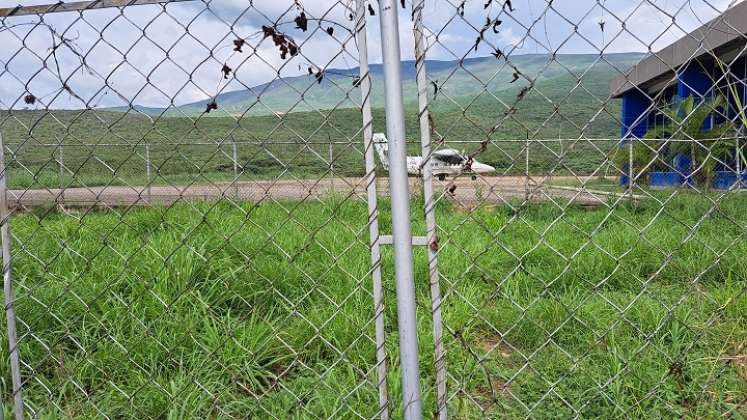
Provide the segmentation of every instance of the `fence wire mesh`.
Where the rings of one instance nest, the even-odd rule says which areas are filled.
[[[84,417],[397,418],[414,415],[403,391],[395,275],[390,191],[388,145],[383,142],[386,67],[380,64],[385,28],[376,24],[381,14],[396,7],[400,22],[401,66],[414,254],[420,389],[424,416],[462,418],[747,417],[747,391],[747,214],[744,125],[747,120],[747,3],[725,0],[555,1],[509,0],[365,0],[248,2],[227,0],[135,1],[109,0],[0,9],[0,109],[0,182],[6,333],[1,351],[2,412],[9,417]]]
[[[455,176],[440,177],[446,193],[435,199],[449,202],[451,216],[437,214],[447,379],[444,410],[457,417],[740,417],[745,415],[744,332],[744,283],[743,148],[739,142],[745,114],[745,31],[740,20],[745,6],[723,2],[632,2],[625,7],[605,1],[564,3],[555,2],[445,1],[427,19],[415,20],[415,32],[422,31],[426,47],[415,58],[442,57],[451,63],[426,62],[426,80],[418,79],[421,93],[427,90],[429,125],[420,135],[430,136],[437,148],[431,159],[441,159],[438,150],[461,149],[468,165],[479,160],[495,166],[497,177],[475,173],[474,192],[465,191]],[[653,17],[661,20],[648,29],[642,25]],[[647,51],[638,55],[615,54],[627,50]],[[587,55],[576,54],[581,43]],[[419,2],[427,14],[429,2]]]
[[[13,211],[13,303],[17,312],[18,340],[21,385],[12,384],[3,365],[4,401],[20,396],[27,415],[85,417],[372,417],[387,414],[378,397],[376,349],[366,210],[350,202],[365,191],[360,170],[363,159],[358,34],[364,28],[363,9],[348,1],[305,6],[299,3],[255,5],[224,2],[190,2],[6,17],[3,21],[3,81],[4,91],[2,128],[8,160],[9,204]],[[142,103],[167,103],[168,107],[149,108]]]

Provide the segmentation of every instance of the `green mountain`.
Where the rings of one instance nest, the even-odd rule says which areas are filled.
[[[639,52],[618,54],[597,55],[587,54],[550,56],[542,54],[518,55],[507,61],[490,57],[471,58],[458,61],[427,61],[426,66],[431,84],[429,91],[434,107],[449,107],[457,103],[465,104],[489,97],[494,100],[509,101],[523,87],[533,81],[533,91],[543,94],[552,100],[560,100],[575,88],[588,93],[603,100],[608,96],[607,87],[610,79],[624,72],[643,57]],[[345,69],[327,69],[320,84],[313,74],[279,79],[247,89],[222,93],[215,98],[221,112],[213,112],[210,116],[241,115],[268,115],[356,107],[360,105],[360,94],[353,84],[359,68]],[[415,61],[403,61],[401,66],[405,101],[410,104],[417,103],[417,89],[415,81]],[[383,72],[381,64],[371,64],[370,71],[373,83],[372,103],[375,108],[383,106]],[[166,115],[193,115],[203,113],[210,98],[166,110]],[[150,114],[160,114],[165,110],[137,107],[140,111]],[[515,70],[521,72],[521,78],[511,84]],[[434,96],[436,84],[438,91]]]
[[[232,169],[230,142],[239,142],[238,159],[252,176],[271,176],[290,173],[296,176],[319,177],[329,169],[321,157],[330,154],[329,140],[334,140],[335,173],[339,175],[361,175],[362,171],[360,92],[352,85],[357,69],[329,71],[319,85],[313,77],[301,76],[277,81],[248,90],[224,93],[217,98],[219,109],[205,115],[205,101],[166,110],[138,108],[138,112],[104,109],[74,110],[7,110],[0,114],[0,131],[24,167],[17,168],[16,183],[49,179],[50,185],[58,185],[58,170],[51,157],[55,150],[37,145],[63,142],[72,146],[65,150],[65,164],[79,176],[99,177],[115,168],[118,177],[142,183],[144,142],[150,144],[150,154],[159,175],[181,179],[199,174],[229,176]],[[497,167],[502,175],[523,173],[527,162],[523,139],[578,139],[562,141],[532,141],[529,163],[531,173],[595,173],[618,142],[620,101],[609,98],[608,81],[640,60],[641,54],[599,55],[561,55],[552,60],[542,54],[513,57],[511,62],[522,75],[512,84],[514,69],[491,57],[452,62],[428,61],[430,110],[434,141],[440,147],[453,147],[479,154],[479,160]],[[411,155],[419,153],[418,106],[413,62],[402,62],[406,130]],[[376,132],[385,130],[381,65],[373,65],[373,127]],[[109,142],[133,146],[110,147]],[[480,143],[490,140],[485,149]],[[302,92],[304,100],[297,104]]]

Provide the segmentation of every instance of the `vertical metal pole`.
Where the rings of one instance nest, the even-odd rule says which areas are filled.
[[[558,132],[558,136],[560,151],[560,160],[561,164],[564,158],[565,158],[564,153],[563,142],[561,134],[562,132],[562,121],[559,122]],[[552,173],[551,176],[552,178]]]
[[[389,420],[389,411],[387,387],[387,366],[386,357],[383,288],[381,273],[381,250],[378,220],[378,209],[375,168],[376,168],[373,145],[373,133],[371,104],[370,100],[371,90],[371,83],[368,65],[366,25],[366,6],[364,0],[356,0],[356,12],[357,18],[356,31],[359,53],[359,68],[360,86],[362,97],[362,115],[365,165],[366,169],[365,179],[367,192],[368,206],[368,219],[370,239],[374,309],[378,391],[379,391],[379,415],[382,420]]]
[[[524,184],[525,198],[525,202],[529,201],[530,194],[529,187],[529,162],[530,158],[529,145],[529,130],[526,131],[525,152],[525,171]]]
[[[629,142],[629,175],[628,173],[629,179],[628,190],[629,192],[630,198],[632,201],[633,191],[634,176],[633,169],[633,164],[634,160],[633,156],[633,143],[634,139],[630,137]]]
[[[61,142],[58,145],[58,155],[59,177],[59,182],[60,188],[63,192],[64,190],[64,171],[63,154],[63,150]]]
[[[739,134],[736,137],[736,151],[735,155],[736,161],[737,183],[737,189],[741,189],[743,187],[742,172],[741,159],[742,161],[740,142]]]
[[[234,176],[234,188],[235,198],[238,200],[240,196],[239,193],[238,177],[239,175],[238,160],[237,149],[237,145],[234,139],[232,137],[232,143],[231,141],[232,149],[233,170]]]
[[[333,153],[333,148],[331,136],[328,136],[329,142],[329,163],[330,181],[330,185],[332,193],[336,192],[335,191],[334,180],[334,174]]]
[[[9,211],[7,203],[7,176],[4,152],[4,145],[1,132],[0,134],[0,237],[2,244],[3,277],[4,287],[4,298],[10,356],[11,374],[15,416],[17,420],[22,420],[24,416],[24,408],[21,390],[22,385],[20,369],[20,359],[16,327],[16,320],[12,287],[11,259],[10,244],[11,239],[9,227]]]
[[[150,151],[149,143],[146,142],[145,145],[146,170],[146,176],[147,200],[150,205],[152,203],[151,188],[152,181]]]
[[[420,380],[413,261],[411,225],[410,216],[408,175],[406,161],[406,146],[403,102],[401,80],[401,68],[398,19],[398,7],[395,0],[379,0],[379,15],[381,30],[382,59],[384,74],[386,128],[387,128],[390,190],[392,213],[393,245],[394,250],[400,359],[405,420],[420,420],[422,416],[422,405],[419,384]]]
[[[416,73],[418,91],[419,111],[419,123],[421,146],[422,165],[421,169],[425,207],[426,236],[428,245],[428,258],[434,345],[437,399],[437,413],[440,420],[447,420],[447,399],[445,353],[443,338],[443,325],[441,311],[442,298],[440,287],[440,277],[438,269],[438,248],[433,197],[432,172],[430,163],[431,153],[431,129],[429,119],[426,66],[426,44],[422,14],[425,4],[425,0],[415,0],[412,5],[413,9],[415,45]]]
[[[59,201],[58,205],[63,206],[64,204],[65,191],[64,178],[64,162],[62,140],[58,138],[58,154],[59,174],[60,192]]]

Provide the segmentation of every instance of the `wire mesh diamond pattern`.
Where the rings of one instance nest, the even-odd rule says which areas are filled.
[[[459,217],[437,214],[446,354],[448,415],[469,418],[617,417],[638,415],[647,417],[743,415],[744,370],[733,362],[743,358],[743,332],[733,315],[744,302],[744,275],[739,248],[745,233],[740,180],[719,185],[719,177],[742,177],[743,151],[739,144],[743,115],[745,34],[721,7],[702,21],[707,3],[679,7],[648,1],[638,2],[625,12],[600,0],[567,7],[551,2],[456,2],[443,2],[439,11],[428,16],[429,4],[421,2],[426,17],[414,25],[427,39],[423,58],[446,57],[451,66],[436,62],[425,73],[431,135],[438,150],[462,149],[469,162],[479,160],[495,166],[497,176],[476,174],[475,187],[466,186],[455,176],[444,177],[445,191],[437,205],[461,209]],[[692,52],[679,63],[673,62],[670,51],[653,49],[657,39],[670,37],[674,31],[691,43]],[[668,15],[672,24],[656,26],[655,33],[632,24],[645,12]],[[732,36],[729,53],[707,49],[714,32]],[[654,82],[628,69],[637,63],[658,66]],[[622,42],[636,44],[649,55],[618,54]],[[698,32],[679,23],[690,19],[706,25]],[[626,88],[607,93],[611,78]],[[673,177],[678,183],[661,188],[661,177]],[[466,41],[445,36],[457,28]],[[582,42],[587,55],[572,55]],[[703,79],[691,82],[693,72]]]
[[[747,120],[747,2],[724,0],[556,1],[500,0],[366,0],[247,2],[227,0],[110,0],[17,6],[0,10],[0,99],[0,179],[6,333],[0,350],[3,414],[9,417],[244,418],[418,418],[413,407],[434,418],[747,417],[747,264],[744,125]],[[415,297],[417,341],[408,349],[403,309],[396,194],[400,181],[408,186]],[[419,402],[409,401],[408,354],[419,356]],[[391,88],[404,94],[402,110],[391,109]],[[397,48],[403,62],[387,65],[387,48]],[[399,139],[392,116],[404,118],[406,139]],[[397,164],[407,165],[408,180],[388,172]],[[406,147],[407,160],[396,162],[399,141]],[[391,32],[391,12],[399,19],[399,33]]]

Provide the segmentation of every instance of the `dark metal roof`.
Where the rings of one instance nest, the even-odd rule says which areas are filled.
[[[660,86],[662,81],[673,80],[675,71],[681,67],[695,60],[725,54],[736,48],[743,48],[746,40],[747,28],[747,0],[735,5],[717,17],[658,52],[651,55],[644,59],[624,74],[613,79],[610,83],[610,96],[619,97],[636,87],[646,91],[655,86]]]

